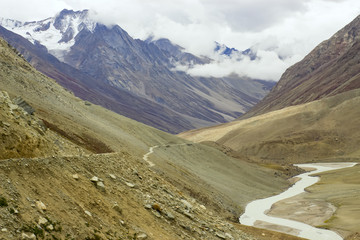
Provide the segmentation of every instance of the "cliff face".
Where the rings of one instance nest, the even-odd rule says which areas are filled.
[[[304,103],[345,92],[353,89],[360,88],[360,17],[359,15],[356,19],[339,31],[329,39],[320,44],[301,61],[288,69],[282,76],[279,82],[267,96],[242,118],[246,118],[290,106]]]

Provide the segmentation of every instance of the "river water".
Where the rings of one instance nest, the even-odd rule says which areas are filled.
[[[267,216],[269,215],[264,214],[270,210],[272,205],[278,201],[292,197],[304,192],[304,189],[314,184],[319,181],[319,177],[313,177],[309,175],[337,169],[345,168],[354,166],[356,163],[317,163],[313,164],[297,164],[296,166],[303,168],[314,168],[315,170],[295,176],[301,179],[287,190],[281,194],[264,199],[255,200],[247,205],[244,214],[240,216],[239,220],[242,225],[254,226],[256,221],[260,221],[292,228],[298,230],[299,232],[297,236],[313,240],[342,240],[343,238],[335,232],[329,230],[316,228],[310,225],[292,220],[282,218]]]

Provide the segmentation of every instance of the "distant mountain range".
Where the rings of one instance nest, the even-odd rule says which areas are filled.
[[[179,64],[185,65],[204,64],[211,62],[209,58],[196,56],[187,52],[180,46],[173,44],[167,39],[149,39],[145,41],[134,39],[118,25],[109,27],[94,21],[90,18],[87,10],[81,11],[63,10],[54,17],[40,21],[23,23],[18,21],[6,19],[0,19],[0,35],[20,51],[30,63],[43,73],[53,78],[76,95],[126,116],[168,132],[175,133],[194,128],[202,127],[230,121],[240,116],[247,111],[265,96],[275,83],[234,76],[222,78],[211,78],[193,77],[183,72],[174,70],[175,66]],[[241,54],[254,54],[248,51]],[[223,54],[230,54],[228,50]]]

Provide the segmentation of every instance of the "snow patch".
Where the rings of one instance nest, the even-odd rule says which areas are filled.
[[[54,24],[58,16],[35,22],[28,22],[24,23],[16,20],[0,18],[0,25],[9,30],[25,38],[34,44],[37,42],[46,47],[48,51],[60,60],[64,62],[64,57],[75,43],[75,38],[79,32],[85,28],[92,32],[95,30],[96,22],[89,18],[87,12],[73,12],[75,13],[65,15],[60,21],[60,27],[56,28]]]

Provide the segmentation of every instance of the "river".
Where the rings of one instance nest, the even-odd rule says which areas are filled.
[[[356,165],[356,163],[316,163],[312,164],[297,164],[296,166],[303,168],[311,168],[315,170],[295,176],[301,179],[284,192],[278,195],[263,199],[256,200],[249,203],[246,207],[244,214],[240,216],[239,220],[242,225],[254,226],[256,221],[261,221],[296,229],[298,233],[296,236],[314,240],[342,240],[343,238],[335,232],[329,230],[317,228],[310,225],[292,220],[281,218],[268,216],[265,213],[269,211],[272,205],[278,201],[292,197],[304,192],[306,188],[314,184],[319,181],[319,177],[313,177],[309,175],[342,168],[352,167]]]

